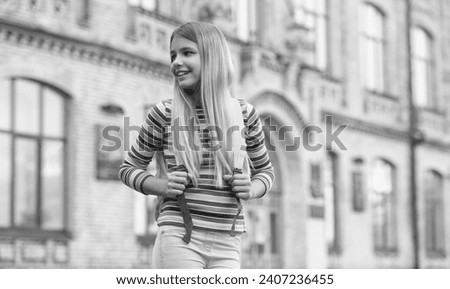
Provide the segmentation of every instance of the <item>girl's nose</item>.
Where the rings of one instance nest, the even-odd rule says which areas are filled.
[[[177,57],[173,60],[172,64],[175,66],[181,66],[183,64],[180,58],[181,57]]]
[[[177,59],[174,61],[174,65],[177,67],[184,65],[183,64],[181,60]]]

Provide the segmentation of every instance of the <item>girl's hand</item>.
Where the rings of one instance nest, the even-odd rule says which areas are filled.
[[[244,200],[248,200],[252,198],[252,193],[250,176],[245,174],[238,174],[230,175],[228,174],[223,177],[226,182],[232,187],[232,191],[236,193],[236,197],[237,197]]]
[[[167,188],[166,192],[164,196],[164,197],[176,199],[178,195],[182,194],[184,192],[185,188],[189,181],[188,178],[188,173],[186,172],[179,171],[175,171],[171,173],[168,173]]]

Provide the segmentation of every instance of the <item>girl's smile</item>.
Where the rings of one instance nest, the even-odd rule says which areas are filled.
[[[187,39],[181,37],[175,36],[172,42],[170,54],[171,58],[171,71],[174,76],[178,82],[180,87],[184,89],[193,89],[200,80],[201,72],[201,62],[197,44]]]

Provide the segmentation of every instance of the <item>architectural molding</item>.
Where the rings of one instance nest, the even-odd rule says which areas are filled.
[[[256,107],[265,104],[272,104],[276,103],[276,107],[281,110],[286,112],[287,117],[293,120],[294,124],[299,130],[306,127],[307,124],[300,112],[295,109],[296,106],[282,95],[273,91],[267,90],[258,94],[251,99],[251,103]],[[285,124],[288,125],[293,125],[291,124]]]
[[[0,22],[0,41],[13,44],[19,46],[24,46],[62,55],[66,57],[75,58],[81,61],[85,61],[103,65],[107,65],[121,69],[137,73],[148,74],[165,79],[170,80],[172,77],[169,67],[165,64],[143,57],[103,44],[98,44],[45,31],[24,24],[14,23],[1,19]]]
[[[176,27],[180,26],[186,22],[180,20],[164,14],[160,12],[158,12],[146,10],[142,8],[136,8],[137,12],[137,13],[141,13],[157,20]],[[236,45],[241,46],[247,45],[247,42],[239,39],[239,38],[232,36],[225,32],[223,32],[228,42]]]
[[[323,121],[325,120],[325,116],[331,115],[333,116],[332,120],[334,124],[339,125],[347,125],[348,128],[356,131],[391,139],[404,142],[409,142],[409,135],[408,131],[399,130],[384,126],[341,115],[327,111],[322,111],[321,116]],[[447,143],[436,140],[426,139],[419,145],[427,148],[441,151],[450,152],[450,143]]]
[[[399,130],[388,127],[383,126],[353,118],[338,114],[329,111],[321,110],[321,117],[322,121],[325,121],[325,117],[331,115],[333,124],[340,125],[346,125],[350,129],[360,132],[391,139],[404,142],[408,142],[409,138],[408,131]]]

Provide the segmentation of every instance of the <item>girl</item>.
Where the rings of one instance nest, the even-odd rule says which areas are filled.
[[[175,79],[173,99],[162,101],[150,110],[138,136],[120,169],[119,176],[126,185],[144,194],[158,195],[156,218],[159,227],[153,253],[153,264],[155,268],[240,268],[240,236],[246,231],[240,199],[246,200],[262,197],[271,187],[274,180],[274,172],[264,144],[264,136],[259,118],[254,107],[244,101],[231,98],[230,91],[233,75],[233,67],[227,42],[221,31],[211,24],[191,22],[181,26],[174,31],[170,39],[171,71]],[[145,172],[152,158],[156,159],[158,171],[156,177]]]

